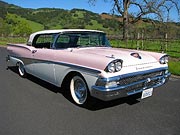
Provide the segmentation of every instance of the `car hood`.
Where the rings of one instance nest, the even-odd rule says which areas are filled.
[[[116,48],[106,47],[101,47],[97,48],[97,47],[95,48],[81,48],[73,50],[73,52],[77,52],[78,54],[89,55],[90,58],[91,56],[91,59],[95,59],[99,57],[110,60],[119,59],[123,60],[123,66],[130,66],[144,64],[156,62],[158,61],[160,53],[158,56],[157,54],[159,53],[153,53],[142,51],[133,50],[125,49]],[[140,56],[138,57],[132,56],[135,52],[137,56],[138,55]]]

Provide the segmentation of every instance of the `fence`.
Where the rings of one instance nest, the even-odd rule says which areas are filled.
[[[168,39],[166,35],[164,38],[156,39],[145,38],[143,37],[137,36],[137,38],[130,38],[126,41],[125,41],[121,38],[120,38],[116,35],[108,35],[108,37],[110,40],[112,46],[115,47],[127,48],[140,50],[144,50],[160,52],[167,53],[171,56],[173,57],[180,58],[180,39]]]

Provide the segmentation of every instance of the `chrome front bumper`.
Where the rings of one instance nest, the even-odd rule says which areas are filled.
[[[92,96],[102,100],[107,101],[123,97],[136,94],[141,92],[146,89],[151,88],[155,88],[160,86],[166,83],[168,80],[171,74],[169,73],[168,69],[160,68],[161,69],[156,69],[143,72],[133,73],[121,76],[117,76],[112,78],[102,78],[98,80],[95,86],[92,86],[91,93]],[[111,87],[104,86],[101,84],[107,84],[112,82],[116,82],[116,85]]]

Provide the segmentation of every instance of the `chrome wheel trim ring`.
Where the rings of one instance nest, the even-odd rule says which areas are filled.
[[[22,63],[19,63],[18,66],[18,68],[20,76],[24,76],[25,75],[25,71],[24,66]]]
[[[73,99],[77,104],[81,105],[85,103],[87,99],[88,90],[85,82],[82,78],[78,76],[75,76],[71,79],[70,86],[71,95]]]

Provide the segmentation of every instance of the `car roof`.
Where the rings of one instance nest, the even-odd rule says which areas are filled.
[[[46,30],[40,31],[33,33],[29,36],[28,43],[28,44],[32,44],[33,40],[36,35],[43,34],[51,34],[55,33],[53,34],[57,33],[70,32],[94,32],[105,33],[103,31],[95,30],[81,29],[60,29],[58,30]]]

